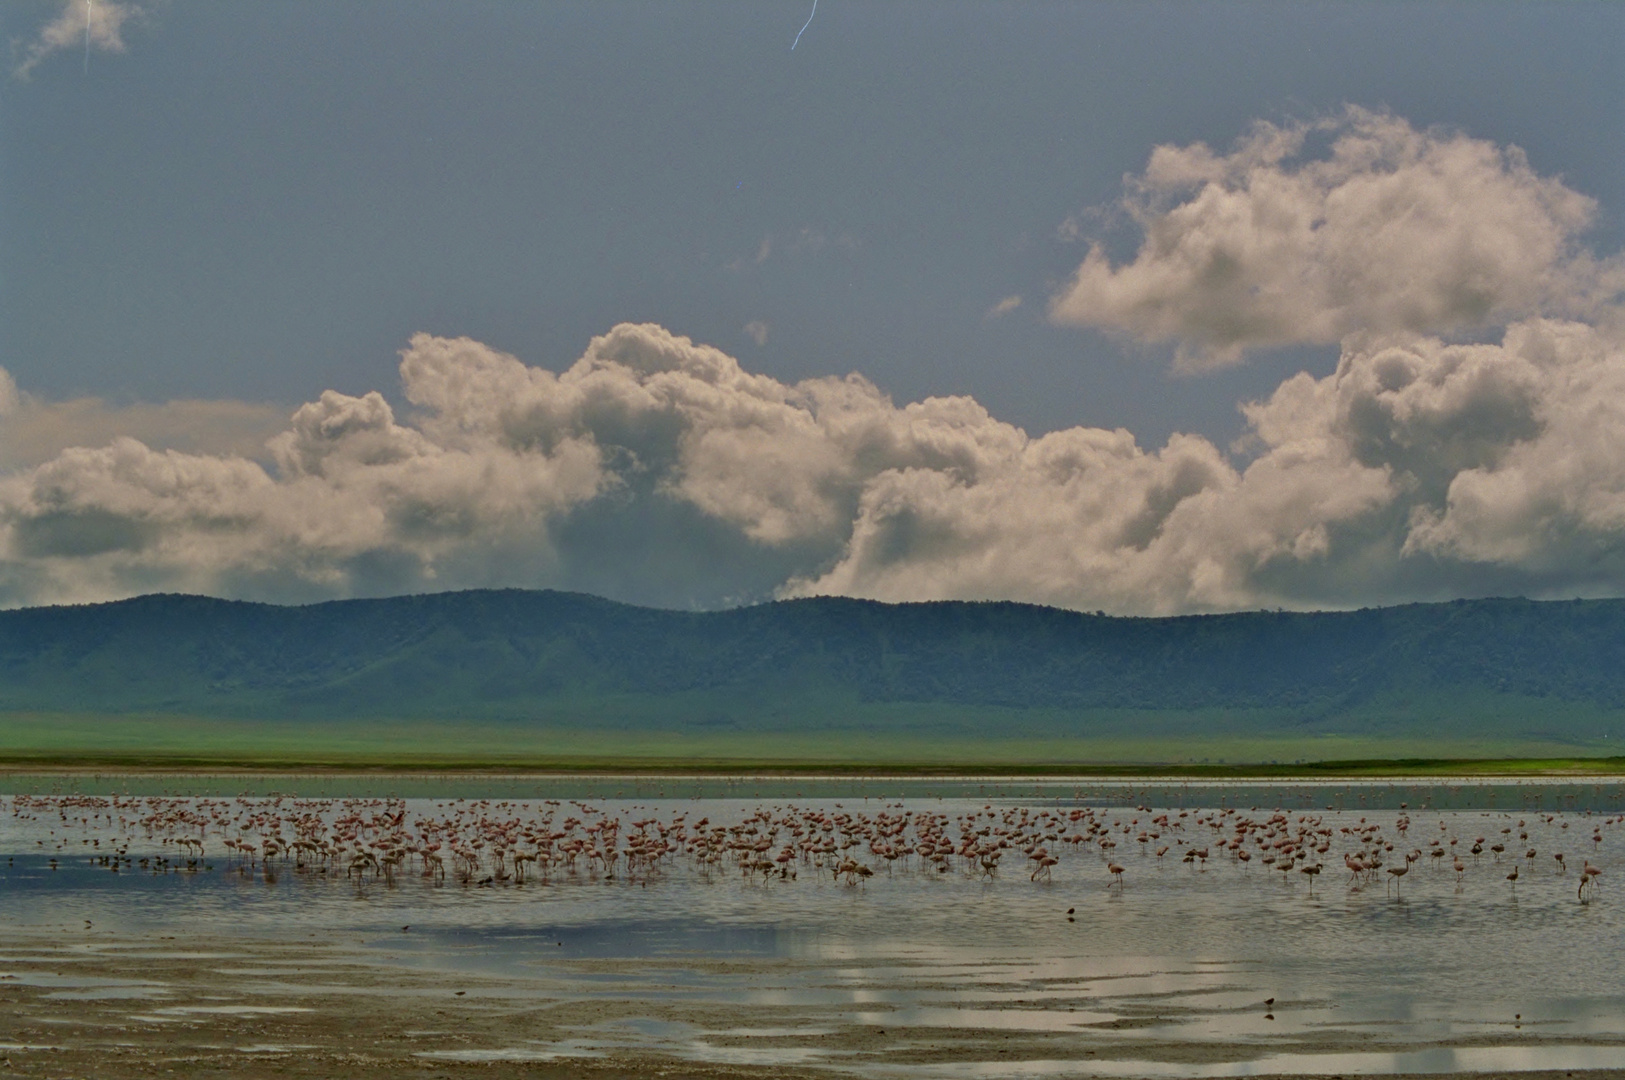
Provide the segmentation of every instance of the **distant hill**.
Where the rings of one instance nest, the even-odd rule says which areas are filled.
[[[705,614],[644,609],[577,594],[502,589],[287,607],[160,594],[115,603],[0,611],[0,717],[43,714],[169,716],[240,721],[479,721],[597,730],[802,732],[839,729],[939,731],[957,736],[1172,736],[1195,728],[1232,734],[1494,735],[1586,744],[1625,732],[1625,601],[1539,602],[1499,599],[1322,613],[1257,612],[1171,618],[1108,617],[1013,603],[946,602],[896,605],[837,598],[794,600]]]

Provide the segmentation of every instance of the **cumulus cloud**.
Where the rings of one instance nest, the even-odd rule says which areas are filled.
[[[788,384],[747,372],[730,356],[654,327],[623,325],[595,340],[578,362],[560,374],[534,367],[471,340],[416,336],[401,357],[403,392],[415,411],[402,420],[379,393],[354,397],[330,391],[296,411],[287,429],[269,441],[267,464],[236,455],[157,450],[126,436],[99,448],[77,447],[0,480],[0,536],[7,552],[0,589],[13,602],[104,597],[163,587],[238,595],[315,596],[480,584],[569,584],[566,569],[606,549],[601,535],[587,551],[560,550],[578,518],[606,512],[635,524],[653,503],[687,531],[661,539],[671,545],[700,544],[714,559],[720,532],[742,557],[772,567],[768,590],[800,570],[834,561],[846,539],[864,483],[877,470],[915,467],[973,476],[987,446],[1021,438],[966,399],[941,399],[898,408],[858,375]]]
[[[0,594],[12,603],[102,598],[162,588],[289,599],[484,585],[590,587],[635,599],[715,603],[773,595],[837,593],[886,599],[1001,598],[1142,613],[1355,603],[1458,591],[1617,592],[1625,582],[1625,353],[1618,333],[1574,321],[1537,318],[1514,323],[1496,344],[1461,344],[1430,338],[1346,348],[1334,374],[1297,376],[1246,409],[1250,460],[1240,465],[1205,438],[1181,434],[1150,450],[1124,430],[1077,428],[1031,437],[962,396],[897,405],[860,375],[787,383],[747,371],[732,357],[654,326],[618,325],[562,373],[534,367],[472,340],[417,335],[401,357],[404,416],[379,394],[325,394],[298,409],[256,462],[239,454],[158,450],[129,437],[65,451],[0,479]]]
[[[1301,373],[1246,410],[1254,458],[1239,470],[1206,439],[1178,435],[1156,453],[1141,449],[1127,432],[1072,429],[1025,442],[981,466],[975,483],[933,470],[892,470],[866,485],[848,548],[832,570],[791,584],[794,593],[846,593],[889,599],[1008,597],[1082,608],[1158,613],[1274,606],[1340,605],[1504,591],[1541,595],[1618,594],[1625,582],[1625,343],[1585,323],[1537,319],[1514,324],[1497,344],[1455,345],[1435,338],[1345,350],[1336,372],[1320,380]]]
[[[1331,119],[1280,125],[1260,122],[1225,155],[1202,144],[1156,147],[1142,175],[1129,177],[1122,207],[1145,234],[1134,260],[1115,267],[1097,243],[1049,307],[1054,322],[1121,332],[1141,341],[1177,343],[1176,364],[1189,371],[1236,364],[1250,348],[1338,342],[1351,335],[1451,335],[1491,328],[1538,313],[1586,317],[1618,298],[1624,280],[1618,260],[1598,262],[1577,244],[1596,212],[1593,200],[1533,171],[1521,150],[1447,131],[1419,131],[1397,116],[1351,107]]]
[[[122,53],[125,49],[122,33],[125,22],[141,13],[135,5],[109,0],[62,0],[61,8],[56,17],[46,24],[32,41],[20,47],[21,59],[13,70],[15,77],[26,79],[38,65],[54,52],[89,48],[105,52]]]
[[[268,464],[237,455],[160,450],[125,436],[100,447],[73,447],[40,465],[0,479],[0,515],[8,558],[0,570],[1,586],[13,601],[87,599],[167,588],[231,595],[315,597],[433,585],[441,559],[455,567],[471,556],[513,558],[507,565],[516,574],[534,573],[546,547],[533,542],[550,513],[595,494],[602,479],[595,448],[568,438],[545,450],[497,444],[478,431],[435,442],[415,427],[398,424],[388,403],[375,392],[358,398],[331,392],[300,408],[267,448]]]
[[[1452,134],[1420,133],[1392,117],[1354,111],[1328,124],[1259,128],[1227,157],[1199,148],[1159,150],[1133,196],[1149,237],[1136,261],[1113,269],[1095,251],[1054,307],[1145,338],[1174,337],[1205,365],[1268,343],[1341,341],[1331,374],[1297,374],[1242,408],[1247,434],[1229,449],[1188,433],[1149,448],[1125,430],[1076,427],[1033,437],[963,396],[897,404],[860,374],[785,382],[748,370],[728,354],[653,325],[616,325],[562,371],[533,366],[471,339],[415,335],[400,356],[401,410],[380,394],[325,393],[295,411],[251,451],[242,443],[265,417],[252,406],[200,402],[118,409],[96,402],[43,403],[0,380],[0,603],[103,599],[165,588],[282,601],[492,585],[577,588],[678,607],[830,592],[891,600],[1014,599],[1123,613],[1162,614],[1269,606],[1322,607],[1487,594],[1625,594],[1625,321],[1609,290],[1615,265],[1574,245],[1593,207],[1558,182],[1535,176],[1517,154]],[[185,444],[175,431],[212,418],[216,429]],[[1300,161],[1316,136],[1327,154]]]
[[[1531,574],[1578,578],[1591,587],[1616,591],[1621,584],[1625,507],[1625,353],[1618,340],[1576,323],[1514,326],[1499,347],[1444,347],[1412,368],[1412,357],[1394,349],[1382,358],[1394,366],[1390,428],[1414,427],[1410,412],[1438,414],[1448,421],[1456,440],[1442,460],[1460,467],[1434,469],[1444,497],[1413,508],[1405,552],[1519,568]],[[1429,382],[1414,390],[1418,377]]]
[[[747,323],[743,328],[745,335],[749,338],[759,347],[765,346],[771,329],[769,323],[763,320],[754,320]]]

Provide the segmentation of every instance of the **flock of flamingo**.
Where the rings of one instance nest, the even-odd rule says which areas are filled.
[[[113,872],[182,872],[212,869],[214,860],[240,874],[302,873],[393,885],[405,875],[477,888],[581,880],[650,882],[682,868],[708,882],[728,874],[759,883],[792,881],[807,873],[857,887],[880,871],[993,879],[1017,865],[1032,882],[1049,882],[1063,859],[1094,860],[1108,887],[1124,890],[1137,869],[1176,861],[1201,874],[1218,865],[1303,879],[1312,897],[1317,877],[1341,860],[1350,890],[1363,890],[1381,878],[1392,894],[1417,865],[1463,879],[1490,870],[1511,888],[1538,875],[1575,883],[1578,901],[1589,902],[1604,871],[1589,860],[1625,815],[1454,812],[1420,824],[1406,811],[1380,822],[1377,814],[1038,806],[989,804],[949,813],[889,804],[873,812],[848,810],[843,805],[754,807],[728,823],[685,810],[661,813],[641,807],[620,815],[583,801],[450,800],[416,811],[400,799],[196,798],[17,795],[8,801],[17,822],[31,824],[53,870],[67,851]],[[1570,870],[1569,853],[1579,854],[1580,868]]]

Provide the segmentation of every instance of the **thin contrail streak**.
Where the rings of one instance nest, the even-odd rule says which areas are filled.
[[[807,21],[798,33],[791,47],[791,51],[793,51],[800,38],[810,24],[816,14],[817,0],[814,0],[812,10]],[[87,36],[88,34],[88,22],[87,24]]]
[[[84,67],[85,73],[88,74],[88,64],[90,55],[91,35],[92,9],[92,0],[85,0],[86,12],[85,46]]]

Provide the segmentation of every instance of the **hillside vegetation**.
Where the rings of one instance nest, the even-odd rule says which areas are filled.
[[[1143,746],[1194,738],[1230,741],[1331,738],[1506,747],[1528,743],[1610,753],[1625,733],[1625,601],[1482,600],[1321,613],[1258,612],[1172,618],[1118,618],[1009,603],[886,604],[839,598],[796,600],[705,614],[644,609],[577,594],[502,589],[286,607],[161,594],[109,604],[0,612],[0,717],[16,732],[61,730],[68,718],[127,719],[119,730],[134,738],[145,724],[224,722],[237,733],[273,722],[307,730],[402,731],[508,730],[540,734],[647,733],[652,737],[705,736],[708,744],[841,733],[869,739],[977,741],[1128,740]]]

